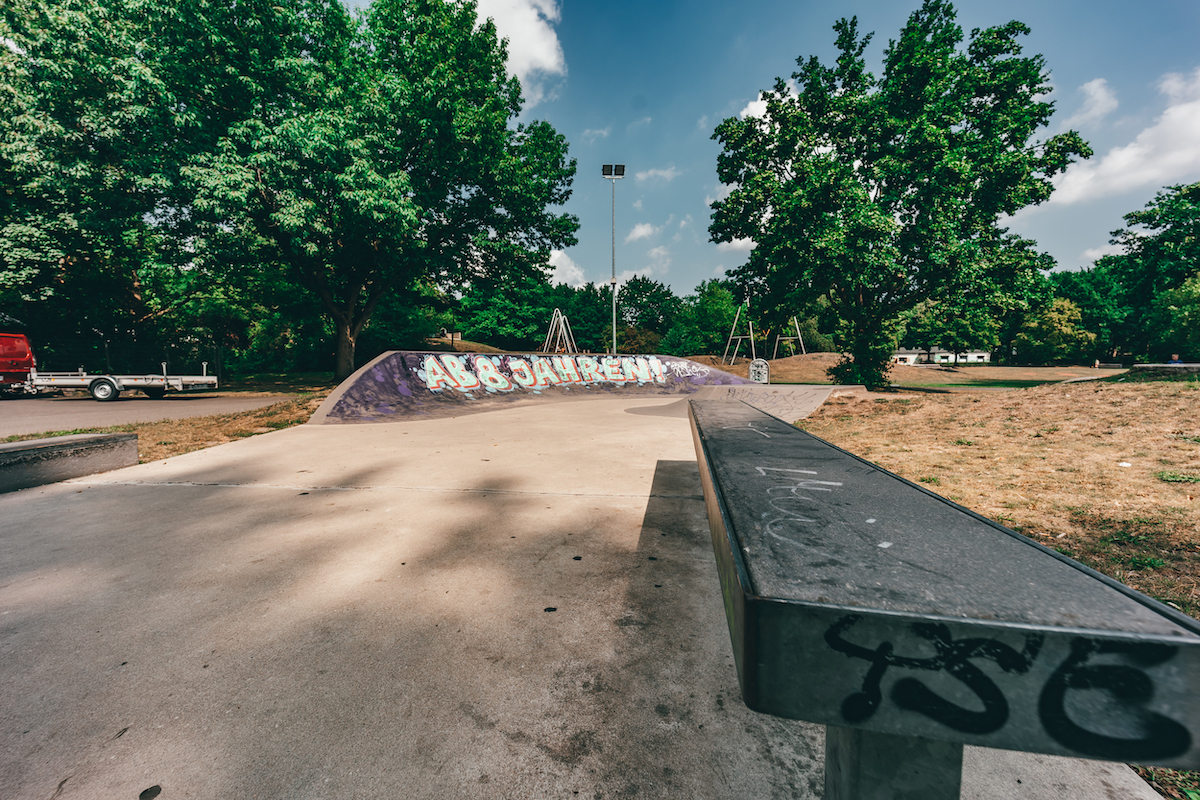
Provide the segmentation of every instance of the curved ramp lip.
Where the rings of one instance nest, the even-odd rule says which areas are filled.
[[[312,415],[306,424],[330,424],[327,417],[342,397],[358,380],[364,373],[373,368],[376,364],[397,352],[402,352],[397,350],[389,350],[380,354],[365,364],[340,383],[326,398]]]

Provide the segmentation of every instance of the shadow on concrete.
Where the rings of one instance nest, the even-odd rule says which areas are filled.
[[[812,727],[753,715],[739,701],[695,464],[659,461],[649,502],[522,492],[517,479],[491,480],[462,491],[353,490],[201,485],[218,477],[200,463],[176,485],[55,485],[0,498],[6,531],[0,539],[0,622],[0,707],[0,795],[7,797],[134,796],[156,784],[170,795],[221,797],[744,797],[816,797],[821,747]],[[366,468],[340,476],[342,485],[370,486],[377,472]]]

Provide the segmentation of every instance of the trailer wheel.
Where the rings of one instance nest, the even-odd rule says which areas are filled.
[[[142,389],[143,394],[148,398],[157,400],[164,398],[166,391],[165,387],[148,386]]]
[[[107,379],[100,379],[89,385],[89,391],[95,400],[103,402],[112,401],[118,398],[120,393],[113,382]]]

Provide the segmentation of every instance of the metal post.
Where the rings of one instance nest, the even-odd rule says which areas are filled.
[[[617,282],[615,276],[615,180],[609,180],[612,187],[612,277],[611,281],[612,295],[612,355],[617,355]]]
[[[602,168],[602,174],[604,178],[609,179],[612,183],[612,276],[611,280],[612,294],[612,355],[615,356],[617,352],[617,282],[615,272],[615,180],[624,178],[625,170],[625,164],[605,164]]]
[[[963,745],[957,742],[941,742],[832,726],[826,726],[825,800],[956,800],[960,798]]]

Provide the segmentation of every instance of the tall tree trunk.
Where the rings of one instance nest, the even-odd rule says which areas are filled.
[[[349,377],[355,371],[355,349],[357,337],[357,332],[348,320],[335,319],[336,335],[336,346],[335,379],[341,381]]]

